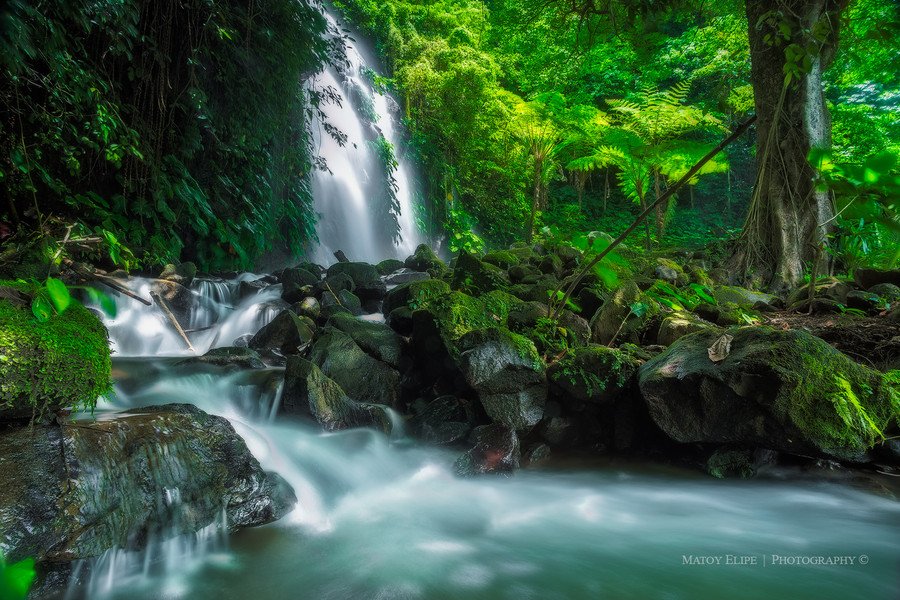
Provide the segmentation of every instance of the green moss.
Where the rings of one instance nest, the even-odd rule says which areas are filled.
[[[767,327],[759,327],[754,344],[766,344],[770,360],[769,366],[776,371],[784,384],[775,401],[774,411],[786,417],[820,448],[837,456],[851,456],[867,450],[883,437],[882,433],[900,414],[896,395],[888,378],[881,373],[858,364],[822,340],[802,331],[779,332]]]
[[[94,314],[80,304],[73,304],[63,313],[40,324],[27,309],[16,307],[6,301],[0,301],[0,412],[8,411],[16,416],[42,413],[49,409],[85,407],[92,410],[97,399],[111,390],[111,363],[106,329]]]
[[[520,263],[520,258],[510,251],[500,250],[486,253],[483,258],[483,262],[505,269],[509,268]]]
[[[497,327],[498,323],[487,311],[483,302],[476,298],[458,291],[453,291],[432,299],[424,306],[434,317],[440,333],[450,347],[465,334],[475,330]]]
[[[494,290],[507,288],[510,283],[504,270],[494,265],[482,261],[472,254],[462,252],[457,258],[454,267],[452,281],[452,285],[454,289],[474,294],[483,294]]]
[[[540,371],[544,369],[543,362],[534,343],[525,336],[503,329],[502,331],[512,342],[518,355],[525,360],[531,363],[533,370]]]
[[[638,365],[637,361],[625,352],[604,346],[595,344],[569,350],[551,369],[550,376],[552,380],[563,385],[565,389],[584,399],[600,400],[624,388],[636,371]]]
[[[520,299],[502,290],[495,290],[480,297],[479,299],[484,305],[487,311],[494,317],[495,321],[499,324],[505,325],[511,311],[525,302]]]

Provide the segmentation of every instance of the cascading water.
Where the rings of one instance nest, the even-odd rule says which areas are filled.
[[[455,452],[396,441],[372,430],[355,430],[326,434],[311,423],[283,420],[278,414],[281,369],[226,371],[185,358],[177,338],[139,345],[149,329],[138,312],[154,310],[119,297],[120,317],[109,323],[113,346],[138,356],[114,358],[116,395],[97,406],[100,413],[173,402],[191,402],[205,411],[227,417],[265,469],[279,472],[293,487],[299,500],[294,512],[278,522],[223,538],[221,522],[193,536],[156,540],[141,554],[114,550],[80,567],[89,575],[67,598],[202,600],[309,598],[357,599],[508,598],[628,598],[672,600],[706,598],[889,598],[895,588],[891,577],[900,548],[900,506],[896,501],[840,483],[792,478],[719,482],[698,474],[636,465],[591,465],[518,472],[514,477],[456,478],[451,471]],[[238,281],[194,284],[198,316],[211,322],[202,346],[230,345],[232,337],[260,325],[273,289],[238,303]],[[771,554],[795,557],[855,556],[855,565],[772,565]],[[683,562],[689,556],[721,556],[722,565],[696,566]],[[726,565],[727,555],[755,557],[757,565]],[[167,490],[168,501],[178,501],[178,490]]]
[[[329,89],[336,93],[336,99],[326,102],[320,107],[328,124],[338,129],[347,138],[340,143],[326,131],[322,121],[313,122],[313,132],[317,154],[324,159],[329,170],[315,172],[313,179],[313,195],[319,219],[317,231],[320,242],[311,258],[323,264],[334,262],[333,251],[342,250],[353,260],[409,256],[421,240],[413,217],[416,185],[413,164],[406,158],[405,143],[400,134],[400,121],[397,104],[393,97],[378,90],[367,75],[377,71],[374,53],[360,41],[345,38],[346,65],[331,66],[312,80],[311,87],[315,89]],[[396,242],[372,211],[387,211],[384,196],[386,188],[383,161],[376,147],[381,137],[392,146],[397,165],[393,172],[395,186],[394,191],[399,212],[396,216],[400,239]],[[335,15],[326,9],[326,17],[335,33],[343,28]]]

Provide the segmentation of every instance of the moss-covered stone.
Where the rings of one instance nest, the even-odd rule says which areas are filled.
[[[451,284],[454,289],[474,294],[483,294],[495,290],[507,288],[510,283],[506,271],[494,265],[482,261],[472,254],[463,252],[458,256],[454,266],[452,282]]]
[[[892,382],[881,373],[858,364],[822,340],[800,330],[781,331],[766,327],[743,327],[726,330],[732,337],[730,351],[723,361],[712,362],[707,351],[719,338],[718,332],[700,332],[683,337],[662,354],[645,364],[640,371],[640,387],[653,419],[661,429],[677,441],[742,444],[801,454],[814,454],[855,461],[866,460],[868,451],[896,421],[900,413],[900,405]]]
[[[754,477],[756,473],[753,462],[753,452],[746,450],[718,450],[711,455],[707,461],[706,467],[707,473],[713,477],[721,479],[732,477],[742,478],[745,479]]]
[[[691,313],[683,311],[677,311],[666,316],[662,319],[657,337],[657,343],[666,346],[670,345],[685,335],[699,331],[703,331],[714,329],[715,325]]]
[[[385,276],[395,272],[404,267],[405,263],[403,261],[396,259],[387,259],[380,262],[376,265],[376,269],[380,275]]]
[[[62,313],[43,323],[38,322],[28,308],[18,307],[5,300],[0,300],[0,418],[28,418],[65,408],[93,408],[98,398],[111,390],[111,364],[107,331],[97,317],[82,305],[74,303]]]
[[[498,250],[485,254],[482,261],[504,269],[508,269],[511,267],[520,263],[520,258],[510,251]]]
[[[579,406],[585,403],[602,404],[613,400],[628,386],[640,363],[624,351],[600,345],[592,344],[584,347],[570,349],[563,357],[548,369],[548,376],[551,382],[561,390],[563,398]]]
[[[450,292],[450,285],[444,281],[436,279],[415,281],[400,285],[387,292],[382,305],[383,312],[387,317],[395,308],[406,307],[415,310],[425,305],[432,300]]]
[[[439,277],[447,271],[447,267],[444,263],[429,246],[421,243],[416,249],[413,255],[406,258],[405,263],[406,267],[417,271],[428,272],[433,277]]]
[[[620,286],[597,312],[591,321],[592,341],[601,344],[609,344],[616,340],[623,342],[640,343],[643,334],[653,319],[659,315],[661,308],[655,300],[642,292],[634,281],[627,281]]]
[[[713,290],[713,295],[719,304],[734,304],[744,309],[751,309],[759,305],[771,305],[779,300],[776,296],[762,292],[758,292],[735,286],[719,286]]]

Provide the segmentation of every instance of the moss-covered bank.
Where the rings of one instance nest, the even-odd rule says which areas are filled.
[[[81,304],[73,303],[62,313],[43,323],[38,322],[27,307],[19,307],[6,300],[0,300],[0,420],[37,417],[64,408],[93,408],[98,398],[111,390],[111,365],[107,331],[97,317]]]

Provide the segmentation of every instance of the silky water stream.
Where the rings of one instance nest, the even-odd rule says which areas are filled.
[[[452,471],[454,452],[415,444],[396,431],[392,438],[368,429],[323,434],[314,424],[283,420],[277,415],[282,375],[278,368],[227,373],[186,360],[182,340],[172,335],[158,310],[120,296],[118,317],[108,322],[114,350],[115,397],[97,407],[100,412],[182,401],[228,418],[266,469],[277,471],[294,487],[299,501],[293,512],[276,523],[226,536],[221,519],[198,534],[153,542],[145,553],[111,551],[85,567],[84,583],[68,597],[146,600],[474,598],[693,599],[741,598],[896,599],[900,540],[900,502],[845,483],[791,477],[722,482],[697,473],[643,465],[586,465],[521,471],[510,477],[456,478]],[[193,286],[197,306],[191,318],[198,352],[226,344],[263,326],[278,311],[278,285],[242,302],[237,299],[238,280],[197,280]],[[809,564],[835,561],[853,564]],[[140,291],[145,281],[132,283]]]

